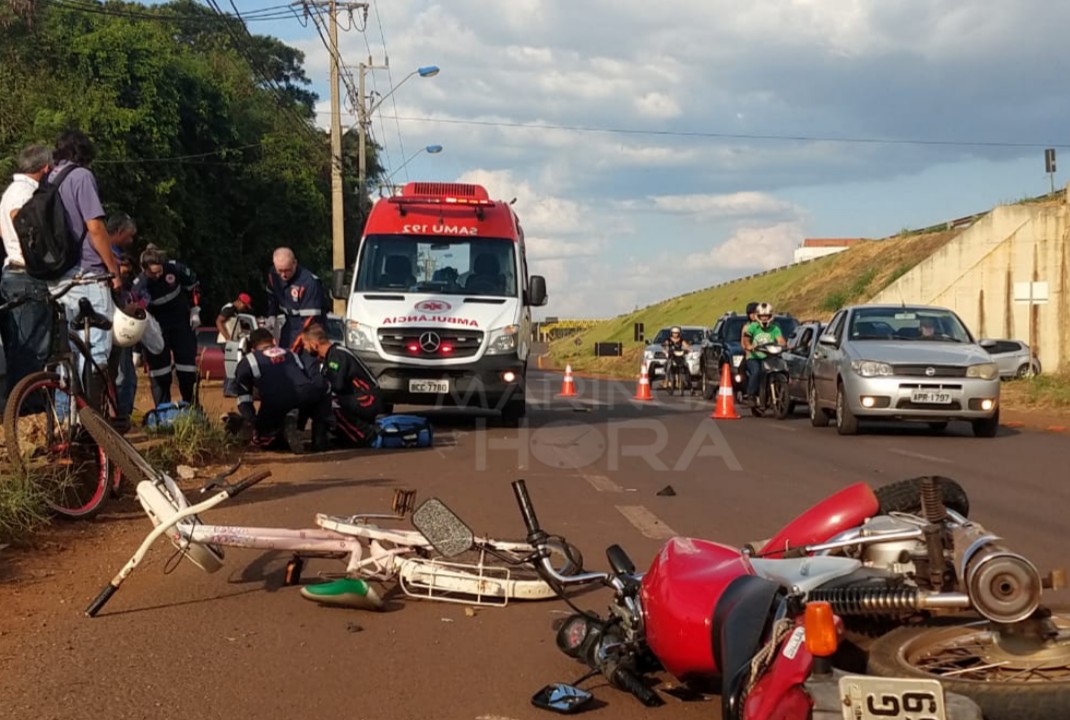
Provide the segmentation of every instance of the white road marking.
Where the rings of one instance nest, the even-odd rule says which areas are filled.
[[[621,492],[624,490],[609,478],[601,475],[583,475],[584,479],[596,490],[600,492]]]
[[[669,539],[679,535],[644,506],[619,506],[615,508],[645,536],[654,539]]]
[[[927,461],[943,463],[948,464],[952,461],[940,457],[896,448],[892,448],[888,451],[904,456]]]

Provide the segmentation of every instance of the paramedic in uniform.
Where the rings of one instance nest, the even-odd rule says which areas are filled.
[[[354,444],[358,447],[366,447],[374,441],[378,431],[374,422],[382,407],[381,396],[378,385],[372,374],[358,357],[342,345],[332,342],[323,326],[314,323],[306,329],[302,336],[304,346],[310,355],[322,361],[321,372],[330,384],[334,404],[333,411],[337,438],[345,444]]]
[[[240,360],[235,371],[235,381],[238,391],[237,406],[242,419],[254,429],[253,443],[262,448],[273,448],[281,436],[292,452],[299,453],[304,449],[299,436],[297,414],[304,413],[312,419],[312,448],[313,452],[327,450],[327,428],[330,416],[330,389],[322,375],[308,372],[298,356],[290,350],[275,345],[274,338],[268,329],[258,328],[251,333],[249,340],[250,351]],[[254,409],[254,390],[259,391],[260,400],[259,412]]]
[[[147,307],[159,324],[165,344],[163,352],[158,354],[147,353],[151,390],[155,407],[171,401],[172,371],[176,372],[182,401],[194,403],[194,390],[198,374],[196,363],[197,345],[195,329],[200,326],[199,284],[193,272],[183,264],[168,260],[160,249],[151,244],[141,255],[140,261],[142,272],[132,283],[131,292],[136,299]]]
[[[320,279],[306,268],[299,266],[291,248],[281,247],[275,250],[273,257],[273,268],[268,275],[268,317],[274,317],[280,314],[284,316],[278,338],[280,347],[300,351],[301,334],[304,329],[315,323],[325,326],[328,299]]]

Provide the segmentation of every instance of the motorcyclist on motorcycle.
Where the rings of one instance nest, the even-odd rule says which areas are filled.
[[[743,402],[755,407],[764,374],[762,361],[766,358],[766,354],[755,349],[774,342],[782,346],[786,346],[786,340],[780,328],[773,320],[773,308],[769,303],[760,302],[755,309],[756,321],[750,323],[743,329],[742,344],[746,352],[747,386]]]
[[[662,388],[666,390],[669,386],[669,368],[676,361],[672,354],[673,351],[682,349],[686,351],[690,349],[690,343],[682,336],[682,332],[680,326],[673,326],[670,330],[670,337],[663,342],[666,355],[666,370],[663,376],[663,381]]]

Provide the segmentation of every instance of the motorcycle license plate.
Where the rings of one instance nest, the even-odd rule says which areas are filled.
[[[951,393],[931,390],[916,390],[912,390],[911,401],[918,404],[950,404],[952,401]]]
[[[424,393],[443,394],[450,393],[449,380],[421,380],[411,379],[409,382],[409,391],[413,393]]]
[[[846,675],[839,679],[839,688],[844,720],[947,720],[944,691],[938,680],[918,679],[884,678],[869,676]]]

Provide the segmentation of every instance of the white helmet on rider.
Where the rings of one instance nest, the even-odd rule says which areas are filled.
[[[772,305],[766,302],[762,302],[758,304],[755,312],[760,325],[764,328],[768,327],[772,321],[774,313]]]
[[[147,326],[147,318],[146,311],[138,306],[125,310],[116,308],[113,318],[112,325],[115,345],[122,347],[130,347],[138,343],[145,333]]]

